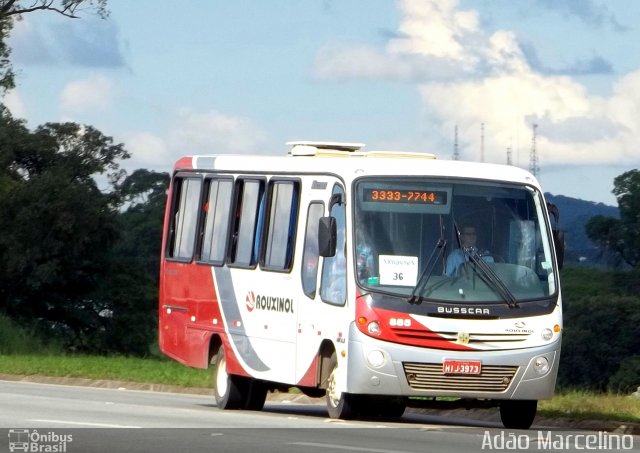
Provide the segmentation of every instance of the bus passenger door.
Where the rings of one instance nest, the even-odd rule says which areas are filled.
[[[322,342],[327,339],[333,340],[338,338],[338,332],[345,309],[347,280],[346,275],[345,236],[345,215],[344,190],[340,185],[331,181],[323,192],[323,201],[311,201],[308,207],[304,235],[301,271],[301,282],[304,295],[298,308],[298,325],[296,346],[296,382],[302,386],[315,386],[317,382],[319,363],[317,359]],[[319,258],[318,235],[320,218],[327,215],[335,217],[337,228],[336,253],[333,257]],[[314,197],[320,195],[314,191]],[[335,202],[339,198],[341,202]]]

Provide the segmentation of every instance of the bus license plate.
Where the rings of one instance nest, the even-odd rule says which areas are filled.
[[[481,374],[481,361],[471,361],[449,360],[444,360],[443,365],[443,374],[456,374],[473,375],[477,375]]]

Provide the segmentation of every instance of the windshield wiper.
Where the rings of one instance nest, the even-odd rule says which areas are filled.
[[[475,247],[463,248],[463,252],[480,271],[479,276],[483,280],[499,294],[506,302],[509,308],[518,308],[517,300],[512,292],[504,282],[482,258]]]
[[[411,304],[422,302],[422,296],[417,296],[417,294],[421,294],[435,268],[436,264],[446,247],[447,242],[444,238],[440,238],[437,243],[427,261],[424,269],[418,280],[418,281],[411,294],[407,302]]]

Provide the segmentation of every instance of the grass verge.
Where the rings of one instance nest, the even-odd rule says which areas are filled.
[[[85,378],[89,379],[114,380],[147,383],[172,385],[184,387],[196,387],[209,388],[211,384],[211,370],[206,370],[190,368],[173,361],[151,358],[147,359],[127,357],[113,357],[70,355],[15,355],[0,355],[0,373],[16,375]]]
[[[593,419],[640,423],[640,399],[626,395],[622,395],[606,393],[595,393],[583,391],[566,391],[556,395],[553,399],[539,402],[538,409],[539,415],[555,418],[559,417],[583,420]]]

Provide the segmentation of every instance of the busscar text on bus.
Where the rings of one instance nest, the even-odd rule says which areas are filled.
[[[174,165],[166,211],[161,260],[159,315],[159,344],[163,353],[188,366],[213,369],[215,402],[220,409],[262,410],[268,391],[295,388],[312,397],[325,397],[329,417],[345,419],[370,416],[400,417],[408,405],[498,405],[502,421],[509,428],[528,428],[533,422],[539,400],[553,397],[559,361],[562,330],[562,307],[559,274],[564,249],[557,208],[546,203],[538,182],[529,172],[512,166],[441,160],[430,154],[363,150],[363,144],[324,142],[293,142],[287,156],[204,155],[183,157]]]

